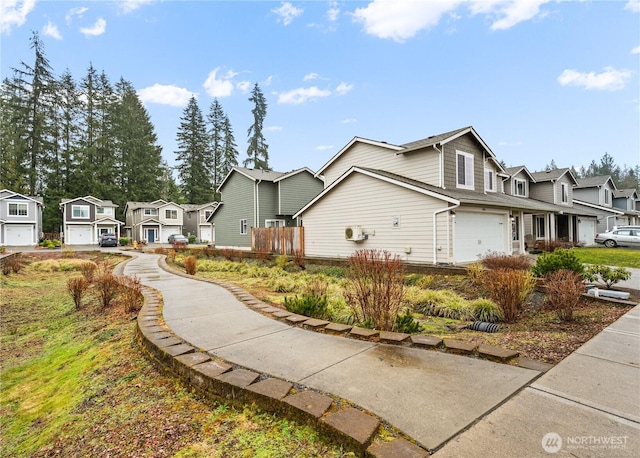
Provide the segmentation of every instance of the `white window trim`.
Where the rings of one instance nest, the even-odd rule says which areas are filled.
[[[526,180],[515,178],[514,177],[513,194],[514,196],[525,197],[527,196],[527,184]],[[523,194],[518,193],[518,184],[522,183]]]
[[[90,209],[89,205],[72,205],[71,214],[73,219],[90,219]],[[87,212],[87,216],[75,216],[74,208],[75,209],[77,208],[79,209],[86,208]]]
[[[474,190],[474,158],[473,154],[468,153],[460,151],[456,151],[456,160],[455,164],[456,168],[456,187],[462,189]],[[463,184],[460,183],[459,159],[461,156],[465,158],[464,161],[464,179],[465,183]]]
[[[248,233],[248,228],[247,219],[240,219],[240,235],[247,235]]]
[[[496,188],[495,171],[491,169],[485,169],[484,171],[485,187],[485,191],[495,192]],[[489,183],[486,182],[489,181]]]
[[[604,188],[604,204],[606,205],[610,205],[611,203],[611,192],[608,188]]]
[[[569,193],[568,184],[566,183],[561,183],[561,203],[565,204],[569,202]]]
[[[15,217],[25,218],[29,217],[29,207],[28,203],[24,202],[8,202],[7,213],[8,216]],[[19,211],[20,206],[24,206],[26,209],[26,214],[22,215],[20,213],[20,209]],[[16,214],[11,214],[11,205],[16,205]]]
[[[144,216],[158,216],[158,212],[157,209],[151,208],[144,208],[143,211]]]
[[[178,213],[177,209],[165,209],[165,219],[168,220],[177,220],[178,218]],[[169,216],[174,214],[175,211],[175,217]]]
[[[265,219],[265,227],[276,227],[274,228],[281,227],[285,227],[285,220],[281,219]],[[275,225],[272,224],[275,223]]]
[[[546,219],[545,217],[540,215],[536,215],[535,218],[535,223],[536,235],[535,233],[536,238],[544,238],[546,233]],[[539,230],[542,229],[542,231]]]

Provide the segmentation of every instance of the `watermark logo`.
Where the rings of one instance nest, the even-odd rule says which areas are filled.
[[[554,432],[551,432],[544,435],[542,439],[542,447],[544,451],[550,454],[554,454],[561,450],[563,441],[560,435]]]

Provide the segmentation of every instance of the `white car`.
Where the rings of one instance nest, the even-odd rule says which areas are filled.
[[[599,244],[603,244],[605,247],[612,248],[619,246],[634,247],[640,247],[640,228],[636,229],[628,228],[620,228],[603,233],[597,233],[594,241]]]

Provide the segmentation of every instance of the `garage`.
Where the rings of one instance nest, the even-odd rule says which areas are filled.
[[[93,243],[92,236],[92,226],[67,226],[67,230],[65,240],[65,244],[70,245],[87,245]]]
[[[583,218],[578,219],[578,241],[586,246],[591,246],[596,245],[594,241],[596,233],[596,220],[582,217]]]
[[[33,232],[33,225],[23,225],[5,224],[5,244],[9,246],[24,246],[35,245],[36,243]]]
[[[168,243],[168,237],[172,235],[182,234],[181,233],[181,227],[177,226],[167,226],[162,228],[162,235],[161,240],[157,240],[156,242],[161,243]]]
[[[466,212],[458,211],[455,220],[455,232],[454,259],[456,263],[478,261],[480,257],[491,252],[507,252],[506,241],[506,222],[507,218],[504,214],[472,212]]]
[[[201,234],[200,236],[201,242],[205,241],[209,243],[213,243],[211,226],[201,226]]]

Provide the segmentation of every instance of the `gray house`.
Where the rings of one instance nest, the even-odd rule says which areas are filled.
[[[66,245],[98,244],[100,234],[110,233],[115,234],[119,239],[120,235],[120,229],[123,223],[115,218],[116,210],[118,206],[109,200],[103,200],[90,196],[86,196],[70,199],[61,200],[59,207],[62,212],[63,229],[63,237]]]
[[[0,245],[5,246],[28,246],[37,245],[42,234],[42,214],[44,206],[41,197],[30,197],[5,189],[0,191]]]
[[[168,243],[168,237],[172,235],[183,233],[184,210],[182,206],[173,202],[169,202],[162,200],[157,200],[152,202],[137,202],[129,201],[125,206],[125,227],[126,235],[133,241],[151,243]]]
[[[215,242],[214,235],[213,225],[209,220],[219,202],[210,202],[205,204],[182,204],[184,211],[184,224],[183,231],[185,236],[195,235],[198,240],[202,243],[209,243],[213,244]]]
[[[288,172],[281,172],[233,167],[218,188],[223,198],[208,220],[214,223],[216,246],[223,247],[247,248],[251,247],[250,232],[251,227],[286,227],[299,225],[297,220],[292,217],[295,213],[322,191],[324,184],[322,178],[314,176],[314,172],[307,168],[302,168]]]
[[[634,209],[633,197],[635,190],[629,190],[633,192],[620,193],[617,189],[613,180],[608,174],[604,176],[587,177],[579,179],[574,191],[574,205],[578,208],[587,208],[592,211],[597,215],[597,232],[604,232],[618,226],[623,225],[635,224],[638,214]]]

